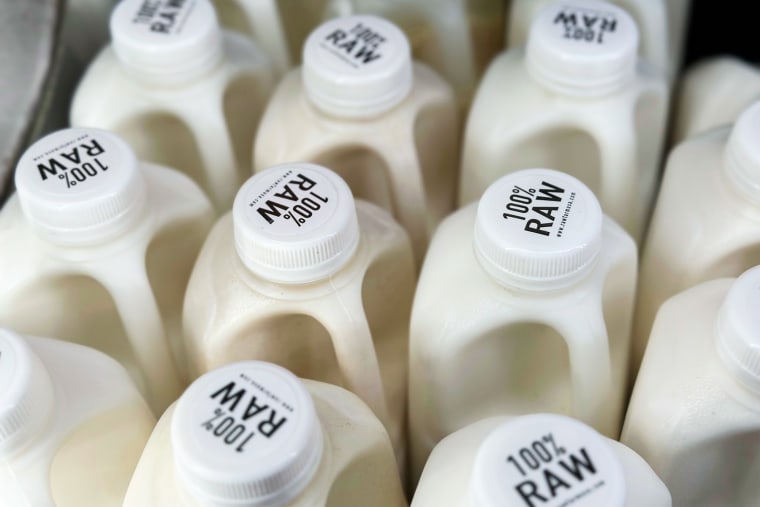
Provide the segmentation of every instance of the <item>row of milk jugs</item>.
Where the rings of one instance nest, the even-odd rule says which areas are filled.
[[[406,334],[416,271],[404,232],[374,206],[358,201],[352,213],[337,203],[352,202],[341,180],[317,167],[298,163],[262,172],[258,183],[248,182],[239,193],[232,214],[217,224],[200,256],[215,266],[204,275],[197,267],[189,285],[182,317],[183,291],[197,253],[211,225],[213,213],[195,184],[170,170],[145,164],[138,172],[135,157],[121,140],[100,131],[81,129],[54,134],[31,148],[18,168],[18,195],[0,215],[3,252],[11,252],[1,268],[11,294],[3,295],[3,322],[29,333],[52,335],[99,346],[126,365],[158,413],[179,395],[186,381],[221,364],[253,356],[287,365],[302,376],[340,384],[357,393],[387,427],[402,469],[404,462],[403,422],[406,361]],[[433,244],[446,245],[436,257],[433,246],[420,278],[419,296],[427,283],[434,294],[419,297],[412,315],[410,414],[414,478],[433,444],[452,431],[488,415],[548,410],[570,413],[609,435],[616,435],[624,381],[606,379],[625,378],[627,337],[612,328],[630,323],[636,250],[623,231],[603,216],[592,194],[578,181],[550,171],[532,174],[519,173],[482,195],[481,205],[498,192],[491,222],[471,204],[469,228],[463,210],[442,223]],[[468,265],[480,271],[480,278],[521,299],[566,294],[543,312],[521,305],[522,322],[557,314],[539,327],[506,319],[500,299],[484,304],[473,296],[446,302],[442,285],[465,293],[472,284]],[[726,190],[747,193],[751,144],[741,138],[740,121],[728,142],[724,133],[712,159],[742,160],[725,164]],[[562,318],[583,315],[568,294],[593,277],[596,288],[579,299],[605,301],[586,321],[586,332],[607,328],[607,352],[599,348],[599,336],[586,345],[581,334],[563,336]],[[544,384],[504,406],[505,393],[486,383],[509,381],[517,373]],[[530,361],[544,352],[553,335],[567,342],[568,358],[545,355],[552,364]],[[469,250],[458,275],[432,265],[447,261],[458,245]],[[493,344],[498,328],[514,328],[532,344]],[[522,480],[514,490],[527,503],[549,497]],[[424,420],[415,452],[415,412],[433,410],[432,430]],[[435,344],[425,353],[424,338],[415,338],[416,308],[427,308],[419,326]],[[469,334],[490,345],[477,351],[461,339]],[[447,335],[464,353],[437,350]],[[181,338],[183,328],[203,330],[193,338]],[[515,248],[504,226],[526,244]],[[563,488],[546,478],[551,495]],[[573,382],[556,382],[562,369]],[[548,393],[552,403],[542,406],[537,400]],[[506,372],[498,371],[511,361],[518,367]],[[683,184],[674,183],[671,192],[682,193]],[[275,310],[272,300],[290,301]],[[445,276],[464,276],[457,285]],[[191,484],[202,484],[204,479],[192,475]],[[568,237],[581,245],[563,246]],[[279,420],[270,414],[268,430]],[[191,291],[195,279],[202,293]],[[627,307],[607,315],[612,306]],[[416,374],[433,382],[413,380]],[[602,277],[597,264],[606,265]],[[495,353],[506,350],[506,360]]]
[[[465,120],[470,94],[452,86],[430,67],[411,59],[414,44],[398,26],[382,18],[364,14],[334,18],[314,28],[303,45],[302,64],[278,79],[271,59],[250,40],[219,28],[213,5],[207,0],[162,1],[124,0],[113,11],[110,22],[111,42],[90,65],[71,100],[71,126],[103,128],[117,133],[133,147],[140,158],[182,170],[204,189],[219,215],[230,209],[237,190],[252,172],[288,161],[310,161],[330,167],[348,182],[356,196],[387,208],[410,235],[419,267],[435,227],[456,206],[475,201],[500,174],[527,167],[551,167],[576,175],[597,194],[606,212],[638,240],[642,238],[656,184],[667,115],[669,85],[679,59],[667,56],[681,36],[668,43],[669,30],[658,26],[687,8],[687,2],[625,2],[633,15],[613,4],[590,0],[563,2],[512,2],[510,16],[512,47],[491,60]],[[448,54],[432,62],[473,62],[465,43],[458,46],[466,55]],[[412,14],[399,5],[389,10],[412,35],[417,29],[399,13]],[[457,10],[438,8],[438,16],[448,18],[429,25],[454,25]],[[454,44],[456,30],[447,28],[439,40]],[[352,6],[334,4],[334,13],[351,12]],[[429,12],[434,2],[419,2],[418,11]],[[417,51],[424,55],[446,53],[440,48]],[[270,20],[272,31],[283,32],[282,25]],[[376,12],[356,1],[358,11]],[[462,81],[441,71],[456,86]],[[641,42],[635,17],[643,28]]]
[[[114,134],[94,129],[69,129],[46,136],[27,150],[16,169],[16,192],[0,213],[0,323],[21,333],[54,337],[100,348],[123,365],[79,346],[29,337],[29,343],[7,331],[0,352],[0,416],[6,491],[39,495],[85,495],[75,477],[89,480],[93,462],[82,457],[98,449],[120,457],[107,442],[110,429],[128,432],[119,438],[137,460],[155,416],[165,412],[194,378],[211,378],[204,396],[181,395],[194,418],[167,414],[143,454],[130,488],[139,505],[216,505],[298,505],[324,462],[314,440],[330,423],[283,442],[301,446],[282,453],[297,461],[259,472],[266,487],[240,471],[248,441],[259,435],[268,463],[281,455],[271,440],[296,405],[275,386],[226,365],[253,358],[283,365],[302,378],[324,381],[363,423],[374,421],[377,456],[368,475],[347,464],[318,477],[347,478],[336,495],[356,501],[354,484],[369,482],[402,501],[401,477],[422,478],[413,501],[464,506],[470,496],[506,495],[520,505],[540,505],[543,499],[618,498],[601,504],[670,505],[670,496],[639,457],[566,419],[543,416],[502,429],[496,418],[551,411],[571,416],[609,437],[618,437],[625,406],[629,359],[637,267],[635,242],[602,209],[591,190],[571,175],[548,169],[525,169],[498,178],[477,201],[449,215],[437,229],[415,287],[416,269],[409,237],[383,208],[353,197],[347,184],[333,171],[311,163],[283,163],[255,174],[239,190],[232,211],[213,224],[213,208],[196,183],[175,170],[138,161],[129,146]],[[757,496],[752,484],[758,418],[760,267],[737,278],[708,281],[669,300],[660,308],[623,426],[622,441],[646,459],[670,489],[678,505],[750,505]],[[643,257],[639,309],[705,279],[738,274],[753,262],[750,241],[760,215],[752,197],[752,177],[760,168],[760,153],[753,142],[760,128],[759,104],[746,111],[734,125],[682,143],[671,155]],[[496,481],[484,461],[509,463],[508,482]],[[105,477],[128,479],[128,459],[116,468],[96,466]],[[332,428],[348,438],[362,423],[343,417]],[[597,460],[618,464],[598,468],[618,471],[615,479],[596,476]],[[646,312],[638,312],[636,344],[649,324]],[[447,468],[459,453],[470,456],[456,473]],[[179,482],[168,486],[156,466],[167,467]],[[559,438],[568,424],[599,444],[578,436]],[[448,469],[459,479],[439,482]],[[540,431],[525,436],[522,426]],[[325,404],[343,404],[327,395]],[[492,494],[486,484],[501,484]]]

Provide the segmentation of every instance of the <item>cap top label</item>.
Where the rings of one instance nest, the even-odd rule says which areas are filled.
[[[178,422],[193,428],[192,434],[201,449],[213,449],[221,459],[240,459],[251,464],[251,457],[267,456],[287,442],[296,425],[291,422],[299,416],[298,398],[291,386],[270,373],[250,372],[243,370],[234,375],[224,375],[204,385],[202,392],[194,394],[191,420]]]
[[[575,505],[587,507],[607,507],[618,504],[624,496],[625,486],[620,464],[601,436],[586,426],[571,419],[553,415],[540,415],[521,418],[497,428],[482,444],[476,459],[475,494],[479,499],[478,505],[520,505],[528,507]]]
[[[248,221],[255,227],[263,232],[277,236],[291,236],[299,234],[307,234],[319,228],[333,216],[338,206],[338,190],[327,178],[308,168],[295,167],[280,171],[270,171],[260,178],[255,185],[251,186],[246,197]]]
[[[17,185],[28,191],[39,191],[51,195],[67,196],[78,195],[91,192],[96,193],[109,187],[114,179],[118,179],[120,156],[119,147],[107,137],[76,129],[69,129],[52,134],[37,143],[25,153],[19,165],[19,173],[16,178]]]
[[[144,0],[137,8],[131,19],[131,24],[136,28],[146,33],[168,36],[181,35],[189,17],[192,13],[197,0]]]
[[[559,33],[563,39],[596,45],[603,45],[608,35],[617,33],[618,17],[615,12],[571,5],[563,5],[553,17],[552,24],[560,29]]]

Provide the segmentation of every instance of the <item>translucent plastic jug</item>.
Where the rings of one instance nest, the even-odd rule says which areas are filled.
[[[213,6],[209,0],[158,1],[124,0],[113,11],[110,23],[112,43],[102,50],[89,67],[78,86],[72,101],[70,120],[73,126],[96,127],[113,131],[123,137],[136,151],[141,159],[174,167],[188,174],[208,193],[218,213],[228,210],[238,188],[252,172],[250,154],[259,120],[274,85],[273,65],[263,52],[242,36],[219,30]]]
[[[618,434],[623,411],[636,275],[636,246],[628,234],[603,214],[593,193],[576,178],[548,169],[529,169],[506,175],[490,186],[477,204],[469,205],[446,218],[437,231],[422,269],[414,301],[410,331],[409,404],[413,472],[418,476],[431,449],[445,436],[484,417],[550,411],[574,416],[613,439]]]
[[[127,367],[157,415],[180,395],[183,385],[181,312],[185,288],[195,259],[213,220],[213,209],[199,187],[182,173],[164,167],[138,162],[127,144],[111,133],[94,129],[71,128],[53,133],[31,145],[18,162],[15,177],[16,190],[0,213],[0,323],[23,333],[50,336],[91,346],[109,354]]]
[[[0,328],[0,505],[11,507],[120,507],[139,457],[155,423],[155,418],[123,367],[107,356],[90,348],[51,339],[19,335],[9,330]]]

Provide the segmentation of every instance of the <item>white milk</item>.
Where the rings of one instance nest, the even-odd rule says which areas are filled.
[[[121,507],[130,479],[156,420],[122,366],[103,354],[89,348],[52,339],[20,336],[0,327],[0,506],[13,507]]]
[[[671,507],[671,499],[667,488],[642,458],[628,448],[614,440],[602,436],[588,426],[568,417],[552,414],[533,414],[517,418],[497,417],[481,420],[446,437],[435,447],[426,465],[412,501],[412,507],[531,507],[571,505],[575,507]]]
[[[754,267],[736,279],[720,279],[706,282],[683,292],[665,302],[658,313],[630,403],[621,441],[640,454],[661,477],[670,490],[675,504],[694,507],[721,506],[758,506],[760,461],[757,451],[760,440],[760,367],[760,268]]]
[[[506,175],[490,186],[479,202],[455,212],[443,222],[436,233],[422,269],[413,305],[410,336],[409,393],[410,440],[413,472],[417,478],[428,455],[439,439],[475,421],[494,415],[517,415],[542,411],[564,413],[584,421],[606,435],[617,437],[623,410],[636,273],[636,246],[619,225],[603,215],[595,197],[580,181],[568,175],[547,169],[530,169]]]
[[[56,132],[39,140],[26,151],[16,167],[15,183],[17,190],[0,213],[0,323],[27,334],[46,335],[91,346],[109,354],[126,366],[158,415],[182,392],[182,375],[175,366],[175,360],[181,359],[181,309],[185,287],[196,257],[214,218],[211,205],[196,184],[180,172],[138,161],[128,145],[111,133],[94,129],[73,128]]]
[[[302,46],[310,32],[319,24],[333,17],[367,14],[386,18],[400,27],[410,40],[411,48],[415,58],[431,66],[453,86],[460,104],[465,107],[469,104],[480,77],[490,61],[504,47],[504,32],[505,6],[502,0],[313,0],[307,2],[294,0],[215,0],[222,24],[230,28],[250,35],[274,56],[276,62],[300,62]]]
[[[690,0],[610,0],[610,3],[615,4],[628,12],[635,21],[641,35],[639,54],[666,74],[672,83],[675,79],[680,67],[685,39]],[[540,10],[550,4],[552,0],[511,0],[508,14],[507,48],[516,48],[526,45],[531,24]],[[585,23],[594,24],[590,20]]]
[[[278,74],[282,74],[291,67],[291,59],[287,36],[287,31],[282,19],[283,13],[283,7],[287,6],[287,1],[277,0],[213,0],[220,24],[226,28],[250,36],[264,50],[271,59]],[[304,10],[310,10],[311,4],[317,2],[311,0],[307,2],[292,2],[294,6],[298,3],[303,5],[297,6]],[[302,17],[304,13],[292,13],[296,17]]]
[[[720,277],[735,277],[750,267],[760,264],[760,147],[757,142],[760,132],[760,103],[756,103],[744,112],[732,129],[724,128],[688,140],[674,149],[669,157],[642,255],[634,330],[633,367],[637,366],[643,355],[653,320],[660,305],[668,298],[698,283]]]
[[[456,102],[451,88],[427,66],[411,63],[407,39],[396,26],[382,19],[369,16],[352,16],[327,22],[312,32],[304,47],[304,65],[286,75],[277,88],[262,119],[254,149],[254,166],[257,171],[279,163],[294,161],[310,161],[330,167],[345,179],[356,197],[373,202],[391,212],[410,235],[418,264],[422,261],[427,244],[437,223],[453,208],[459,150]]]
[[[487,72],[476,95],[466,127],[459,192],[460,205],[476,200],[489,184],[505,173],[528,167],[552,167],[578,177],[597,195],[604,210],[638,240],[643,233],[657,181],[661,147],[666,117],[667,89],[662,75],[636,58],[638,33],[632,18],[618,7],[603,2],[572,0],[550,5],[537,16],[531,28],[527,48],[510,50],[496,58]],[[582,30],[578,27],[587,16],[598,17],[593,29]],[[583,33],[583,39],[565,38],[567,32]]]
[[[189,507],[258,506],[277,507],[402,507],[406,505],[390,442],[383,426],[365,404],[353,394],[336,386],[299,379],[287,370],[270,363],[247,361],[221,367],[197,379],[160,420],[141,458],[125,500],[124,507],[166,506]]]
[[[718,56],[701,61],[690,67],[684,75],[679,88],[675,108],[673,131],[673,142],[676,143],[713,128],[733,123],[746,108],[760,98],[760,71],[756,66],[732,56]]]
[[[70,119],[72,125],[103,128],[117,133],[130,143],[141,159],[177,168],[188,174],[207,192],[219,213],[228,210],[238,188],[251,173],[250,153],[258,122],[274,84],[272,65],[263,52],[242,36],[223,32],[219,29],[213,7],[208,0],[123,0],[112,13],[110,25],[112,43],[101,51],[85,73],[72,100]]]
[[[363,398],[387,427],[402,468],[404,463],[404,430],[408,325],[415,283],[414,263],[408,237],[386,212],[375,206],[352,198],[349,188],[335,173],[313,164],[295,163],[281,165],[258,173],[240,189],[231,214],[221,218],[212,231],[201,252],[188,285],[184,309],[184,324],[190,361],[196,375],[232,361],[247,359],[260,359],[280,364],[302,377],[341,385]]]

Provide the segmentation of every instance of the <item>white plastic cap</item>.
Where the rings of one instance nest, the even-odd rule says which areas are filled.
[[[384,19],[367,15],[358,15],[333,19],[321,25],[310,34],[304,45],[302,60],[302,79],[306,95],[317,108],[331,115],[350,118],[364,118],[374,116],[389,110],[402,101],[411,91],[413,79],[411,53],[407,38],[399,28]]]
[[[252,176],[237,193],[233,206],[233,224],[236,251],[244,265],[254,273],[268,281],[283,283],[307,283],[326,278],[342,268],[355,252],[359,241],[359,229],[354,200],[348,185],[334,172],[319,165],[307,163],[288,163],[271,167]]]
[[[56,243],[76,245],[105,241],[121,234],[140,217],[146,203],[146,187],[134,153],[124,141],[109,132],[88,128],[69,128],[52,133],[35,142],[22,156],[16,168],[15,183],[20,203],[27,219],[45,238]]]
[[[577,179],[567,174],[548,169],[527,169],[505,175],[487,188],[478,204],[474,235],[474,250],[479,263],[496,281],[507,287],[529,290],[549,290],[567,287],[586,275],[594,265],[601,247],[603,214],[598,201],[590,189]]]
[[[756,390],[760,391],[760,265],[746,271],[735,280],[728,292],[720,309],[716,323],[716,339],[719,356],[726,367],[743,383]]]
[[[206,504],[218,506],[281,506],[297,496],[309,482],[319,466],[323,445],[322,431],[310,394],[300,380],[288,370],[273,364],[257,361],[247,361],[227,365],[203,375],[190,386],[178,401],[171,421],[171,434],[175,466],[182,484],[194,496]]]
[[[526,50],[526,63],[529,73],[540,83],[555,92],[577,96],[594,96],[610,93],[621,88],[634,77],[639,39],[638,29],[634,21],[626,11],[609,3],[592,0],[571,0],[553,3],[540,11],[531,25]]]
[[[151,84],[175,84],[190,80],[207,72],[218,64],[222,57],[222,37],[214,7],[209,0],[122,0],[113,11],[110,20],[110,29],[113,47],[117,57],[129,73]]]
[[[43,431],[53,412],[55,403],[53,384],[45,367],[39,358],[31,349],[22,337],[5,329],[0,329],[0,458],[9,458],[35,438]]]
[[[499,426],[482,442],[477,453],[470,481],[471,507],[515,507],[529,505],[572,505],[576,507],[623,507],[625,503],[626,484],[622,466],[605,439],[589,426],[568,417],[554,414],[534,414],[513,419]],[[552,501],[547,504],[542,498]]]
[[[726,174],[736,185],[738,190],[751,199],[760,200],[760,144],[758,140],[760,136],[760,102],[755,102],[742,113],[734,124],[728,139],[724,153]]]

